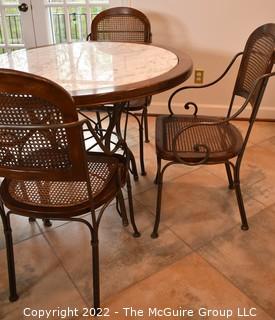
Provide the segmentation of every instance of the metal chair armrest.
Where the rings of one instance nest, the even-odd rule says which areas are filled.
[[[176,147],[177,141],[180,135],[185,131],[190,129],[191,128],[199,126],[212,126],[221,125],[233,120],[237,118],[244,110],[249,103],[251,98],[255,91],[261,81],[268,80],[270,77],[275,76],[275,72],[271,72],[260,77],[256,80],[253,87],[245,101],[241,107],[231,116],[226,118],[219,121],[215,121],[209,122],[206,121],[192,124],[184,127],[180,130],[177,133],[173,139],[172,144],[172,150],[174,155],[179,162],[182,163],[189,165],[198,165],[206,163],[209,157],[209,149],[207,145],[203,144],[194,144],[193,149],[194,147],[194,151],[198,151],[200,146],[206,150],[204,158],[196,162],[187,162],[182,159],[176,150]],[[254,118],[257,117],[255,113]]]
[[[191,89],[197,89],[206,88],[211,86],[217,83],[222,80],[229,71],[239,56],[243,55],[243,52],[238,52],[240,53],[236,54],[228,65],[224,72],[215,80],[209,83],[202,85],[197,85],[187,86],[181,87],[174,91],[169,98],[168,103],[168,108],[171,115],[175,114],[174,113],[172,109],[172,101],[175,96],[176,95],[180,92],[184,90]],[[195,109],[194,115],[197,113],[198,109],[198,108],[195,102],[187,102],[184,106],[184,107],[187,111],[190,107],[191,104]]]

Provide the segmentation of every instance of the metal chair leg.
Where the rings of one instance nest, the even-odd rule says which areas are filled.
[[[135,221],[133,205],[132,193],[131,182],[129,175],[127,175],[127,182],[128,200],[129,204],[130,218],[131,224],[134,232],[133,235],[135,237],[140,237],[140,233],[137,228]]]
[[[138,181],[138,173],[135,158],[132,152],[128,146],[127,145],[127,131],[128,121],[128,117],[130,113],[127,110],[125,113],[126,115],[124,131],[123,135],[122,136],[121,127],[121,121],[120,117],[118,122],[117,120],[115,126],[117,135],[124,141],[124,147],[126,151],[127,149],[127,162],[128,160],[130,165],[128,167],[129,170],[133,176],[135,181]]]
[[[129,111],[127,111],[127,116],[126,120],[130,114],[137,122],[139,129],[139,153],[140,159],[141,175],[144,176],[146,175],[144,160],[144,154],[143,135],[143,128],[144,118],[144,114],[142,113],[141,119],[135,114]],[[124,132],[128,131],[127,130],[126,126]],[[127,140],[126,137],[125,135],[125,140]]]
[[[160,167],[158,167],[157,177],[156,179],[158,186],[157,199],[156,210],[156,214],[154,228],[152,233],[151,236],[153,239],[158,238],[158,230],[160,221],[161,207],[162,192],[163,182],[163,171],[160,170]]]
[[[4,231],[6,243],[6,250],[7,260],[8,270],[9,284],[10,294],[9,298],[10,302],[14,302],[14,301],[18,300],[19,297],[17,293],[16,284],[15,266],[14,261],[13,243],[12,236],[12,228],[11,230],[9,215],[5,214],[3,206],[1,206],[0,212],[2,220]]]
[[[43,218],[42,220],[45,227],[51,227],[52,225],[51,221],[49,220],[51,219]],[[32,217],[29,217],[29,222],[32,223],[36,221],[36,218]]]
[[[144,176],[146,175],[144,160],[144,153],[143,136],[143,125],[144,119],[142,115],[141,121],[139,123],[139,141],[140,157],[141,175]]]
[[[128,151],[130,163],[130,172],[131,172],[133,176],[135,181],[138,181],[138,175],[136,163],[135,158],[131,150],[129,148]]]
[[[123,226],[128,226],[129,224],[129,222],[127,216],[125,204],[123,194],[121,190],[120,190],[117,195],[116,200],[116,207],[119,214],[122,219]]]
[[[147,106],[143,108],[143,117],[144,125],[145,141],[144,139],[145,143],[149,143],[150,142],[149,138],[148,127],[148,111]]]
[[[245,231],[249,229],[244,205],[243,200],[240,184],[239,172],[240,168],[240,163],[237,161],[236,165],[234,169],[234,184],[237,200],[241,218],[242,226],[241,224],[241,229]]]
[[[235,189],[238,205],[240,213],[242,223],[241,228],[241,229],[245,231],[249,229],[249,228],[248,224],[245,210],[243,200],[240,186],[240,182],[235,183]]]
[[[49,220],[51,219],[43,218],[42,220],[45,227],[51,227],[52,225],[51,221]]]
[[[154,184],[158,184],[158,181],[161,168],[161,158],[157,156],[157,172],[154,180]]]
[[[93,238],[91,242],[92,248],[92,255],[93,275],[93,292],[94,308],[97,314],[99,312],[100,304],[100,281],[99,262],[99,246],[97,233],[96,235],[94,230],[93,237]]]
[[[229,162],[225,162],[225,164],[228,180],[229,184],[228,188],[229,186],[229,189],[234,189],[234,184],[233,180],[230,166]]]

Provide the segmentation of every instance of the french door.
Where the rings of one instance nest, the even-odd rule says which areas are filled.
[[[31,0],[0,0],[0,53],[18,49],[25,47],[23,46],[31,47],[35,47],[35,36],[31,10],[27,10],[31,7]],[[19,10],[19,6],[23,10],[21,15]]]
[[[0,53],[9,51],[25,47],[29,48],[54,43],[68,42],[85,40],[87,35],[90,31],[90,27],[93,17],[101,11],[111,6],[130,6],[130,0],[0,0]]]

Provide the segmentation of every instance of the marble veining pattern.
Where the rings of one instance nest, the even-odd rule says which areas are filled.
[[[173,53],[165,49],[149,45],[128,43],[106,42],[85,42],[81,43],[61,44],[58,45],[43,47],[27,50],[26,49],[15,51],[10,54],[4,54],[0,55],[0,68],[9,68],[32,73],[43,76],[52,80],[63,86],[66,90],[71,91],[104,88],[110,88],[111,91],[114,86],[125,85],[153,78],[163,74],[174,68],[178,62],[177,56]]]

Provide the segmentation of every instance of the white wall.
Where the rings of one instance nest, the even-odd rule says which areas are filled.
[[[263,24],[271,22],[275,22],[275,0],[132,0],[131,5],[145,13],[151,21],[153,37],[153,42],[177,48],[186,52],[192,57],[194,64],[194,70],[196,68],[205,70],[205,82],[212,80],[222,72],[235,53],[243,50],[246,41],[249,35],[254,29]],[[216,88],[209,91],[205,89],[197,100],[206,105],[217,105],[218,109],[226,106],[228,102],[236,74],[236,68],[231,75],[220,85]],[[269,83],[262,106],[262,117],[275,117],[275,79]],[[157,111],[162,112],[166,111],[165,106],[169,92],[154,96],[151,112]],[[193,83],[193,75],[191,77],[186,83]]]

